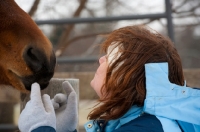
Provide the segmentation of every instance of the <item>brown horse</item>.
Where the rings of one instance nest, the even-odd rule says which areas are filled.
[[[15,2],[14,0],[0,0],[0,84],[6,85],[10,85],[22,92],[25,93],[31,90],[31,84],[35,82],[39,83],[42,89],[46,88],[49,83],[49,80],[53,77],[54,71],[56,61],[52,46],[50,42],[44,35],[35,23],[28,14],[23,11]]]

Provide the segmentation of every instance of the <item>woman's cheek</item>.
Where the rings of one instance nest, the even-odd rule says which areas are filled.
[[[108,66],[106,62],[102,63],[101,63],[96,72],[94,76],[94,77],[90,83],[91,86],[95,91],[100,98],[101,98],[102,94],[101,96],[101,89],[104,83],[106,76],[107,68]]]
[[[99,77],[95,75],[95,76],[90,83],[91,86],[99,97],[101,97],[101,89],[103,84],[103,80],[99,78],[97,78]]]

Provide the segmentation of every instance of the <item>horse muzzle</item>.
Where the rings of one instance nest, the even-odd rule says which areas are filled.
[[[41,90],[45,89],[48,85],[51,78],[53,77],[54,73],[55,66],[56,62],[56,60],[54,52],[51,52],[53,53],[49,57],[42,52],[43,51],[32,47],[28,47],[25,51],[23,55],[23,57],[26,63],[29,68],[33,73],[32,75],[26,76],[21,78],[22,82],[27,90],[31,91],[31,87],[32,83],[36,82],[40,84]]]

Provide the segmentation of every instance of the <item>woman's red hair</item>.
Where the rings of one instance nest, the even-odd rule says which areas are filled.
[[[146,93],[145,84],[145,73],[144,64],[148,63],[163,62],[168,62],[169,66],[169,80],[173,83],[180,85],[184,85],[184,80],[181,61],[176,49],[173,44],[169,39],[154,31],[144,26],[128,26],[114,31],[110,33],[105,41],[102,45],[102,50],[107,54],[108,47],[112,45],[118,46],[120,55],[112,64],[108,67],[106,76],[105,83],[102,87],[101,91],[103,95],[103,98],[99,99],[100,105],[90,112],[88,116],[89,119],[103,119],[107,121],[118,118],[125,114],[133,105],[143,106]]]

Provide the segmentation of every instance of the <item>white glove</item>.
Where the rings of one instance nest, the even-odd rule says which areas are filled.
[[[66,93],[66,95],[61,93],[55,95],[53,99],[52,98],[52,103],[54,107],[56,114],[56,132],[71,132],[75,130],[77,126],[78,117],[77,106],[77,97],[75,92],[73,88],[69,82],[68,81],[64,81],[62,85],[63,88]]]
[[[42,98],[41,97],[40,88],[39,84],[35,83],[31,85],[31,88],[30,101],[28,101],[23,111],[21,112],[18,123],[18,126],[21,132],[30,132],[35,129],[42,126],[49,126],[54,128],[55,130],[56,128],[56,118],[54,109],[49,96],[50,95],[44,94]]]

